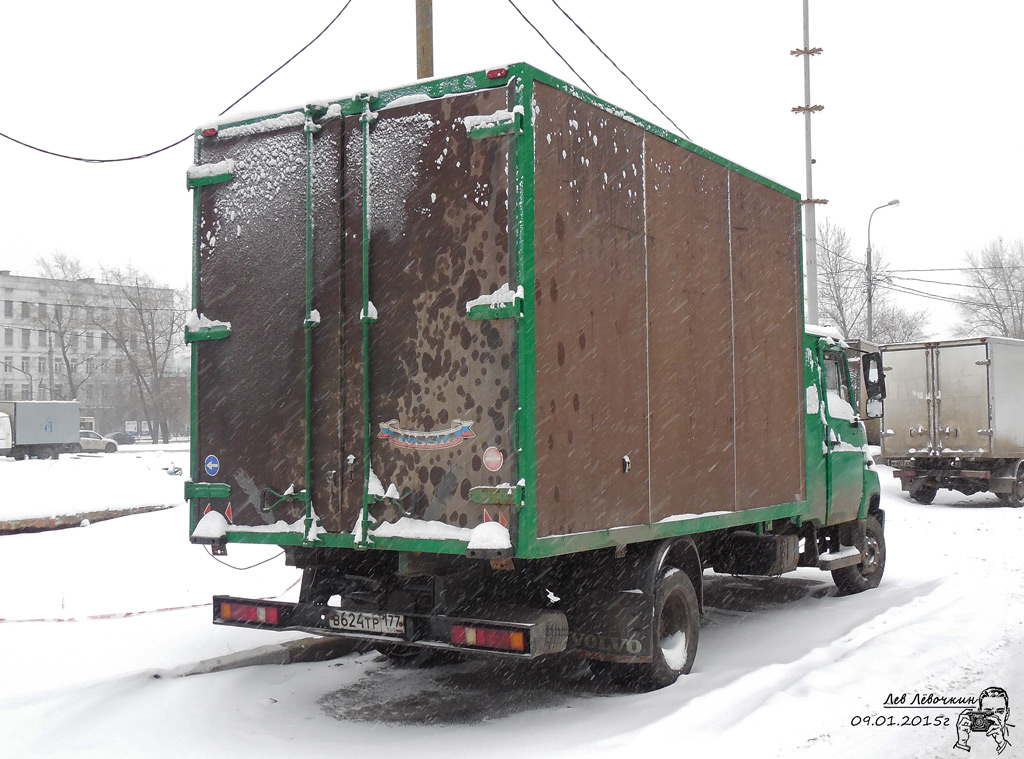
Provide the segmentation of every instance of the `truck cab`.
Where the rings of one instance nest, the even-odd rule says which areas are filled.
[[[0,456],[5,456],[10,455],[13,447],[13,442],[11,422],[10,417],[5,413],[0,412]]]
[[[885,389],[880,354],[876,351],[861,354],[860,359],[851,367],[850,354],[856,352],[837,330],[808,325],[806,346],[808,362],[813,357],[818,377],[809,379],[807,395],[807,416],[818,420],[807,429],[809,438],[820,435],[826,495],[821,501],[827,504],[823,522],[827,524],[841,523],[865,515],[872,498],[877,499],[880,490],[868,444],[866,419],[880,419]]]

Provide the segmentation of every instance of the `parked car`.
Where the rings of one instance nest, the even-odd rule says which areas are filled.
[[[117,431],[109,434],[105,437],[112,439],[119,445],[130,445],[136,442],[135,436],[130,433],[122,431]]]
[[[97,451],[109,453],[116,452],[118,447],[116,441],[110,438],[101,436],[100,434],[93,431],[85,430],[80,430],[80,444],[83,451]]]

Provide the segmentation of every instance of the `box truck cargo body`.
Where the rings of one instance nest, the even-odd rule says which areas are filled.
[[[79,431],[79,405],[77,401],[0,401],[0,455],[11,456],[19,460],[29,457],[56,458],[62,453],[80,452]]]
[[[837,333],[803,328],[799,197],[795,193],[532,68],[521,64],[207,128],[197,133],[195,165],[187,172],[195,203],[195,310],[185,333],[193,349],[192,481],[187,485],[193,542],[268,542],[286,547],[288,561],[305,569],[298,605],[217,598],[216,623],[306,629],[372,640],[393,655],[417,648],[442,648],[525,656],[569,651],[635,668],[654,684],[664,684],[692,665],[703,569],[778,575],[801,563],[833,570],[845,590],[877,585],[885,555],[876,476],[866,455],[863,424],[851,405],[849,366]],[[668,664],[661,643],[682,630],[689,643],[677,667]]]
[[[1024,374],[1024,341],[996,336],[943,341],[893,344],[882,346],[889,392],[885,405],[883,451],[905,490],[917,501],[930,504],[938,489],[946,488],[965,493],[992,492],[1010,506],[1024,506],[1024,405],[1021,401],[1021,378]]]

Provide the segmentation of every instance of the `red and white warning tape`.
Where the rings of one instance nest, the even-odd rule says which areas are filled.
[[[100,620],[119,619],[140,616],[146,614],[150,614],[207,607],[213,606],[211,601],[206,603],[169,607],[130,612],[90,615],[81,617],[57,618],[11,619],[0,618],[0,623],[50,623],[73,622],[93,620]],[[274,596],[260,598],[259,600],[273,600],[281,597],[290,591],[301,582],[301,577],[282,592]]]

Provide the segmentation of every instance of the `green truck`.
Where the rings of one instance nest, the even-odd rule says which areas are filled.
[[[843,593],[876,587],[885,565],[884,517],[862,421],[851,405],[851,370],[838,333],[804,326],[799,195],[524,63],[202,127],[186,182],[194,192],[194,311],[185,330],[192,352],[190,536],[223,554],[230,543],[278,544],[303,576],[298,603],[215,596],[214,623],[277,630],[302,630],[363,640],[396,659],[434,650],[526,658],[563,654],[582,656],[653,688],[667,685],[691,668],[696,653],[704,571],[773,576],[807,566],[829,570]],[[869,353],[862,360],[871,399],[884,397],[880,357]]]

